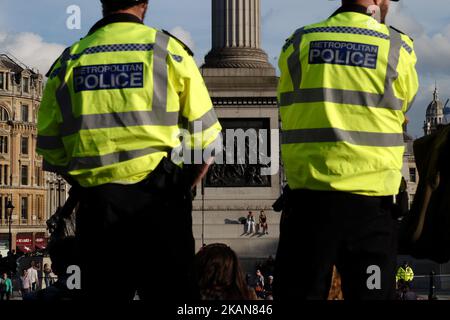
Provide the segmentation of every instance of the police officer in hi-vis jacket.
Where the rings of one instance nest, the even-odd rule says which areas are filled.
[[[278,94],[282,124],[282,155],[290,189],[282,218],[274,285],[274,298],[279,300],[300,299],[326,299],[330,288],[333,268],[335,264],[342,277],[342,289],[346,300],[394,299],[395,295],[396,239],[396,226],[391,215],[394,195],[398,193],[401,181],[404,149],[403,128],[406,113],[410,108],[418,90],[418,78],[415,67],[416,59],[412,39],[384,22],[390,5],[390,0],[344,0],[341,7],[330,17],[324,21],[298,29],[287,41],[282,50],[279,62],[281,72]],[[292,274],[300,274],[302,279],[292,286]]]
[[[48,73],[49,78],[39,112],[38,127],[38,152],[43,156],[45,169],[62,175],[74,183],[80,202],[77,218],[77,237],[81,252],[81,297],[90,299],[132,300],[137,290],[141,299],[197,299],[191,268],[194,256],[194,240],[192,232],[192,210],[191,187],[195,186],[206,172],[209,162],[197,166],[191,179],[186,178],[181,169],[182,164],[170,161],[172,151],[181,145],[180,133],[183,128],[191,134],[188,142],[192,148],[207,149],[217,141],[221,129],[206,87],[188,47],[167,33],[145,26],[143,20],[148,7],[148,0],[102,0],[104,18],[95,24],[86,36],[65,50]],[[171,229],[167,228],[169,218]]]

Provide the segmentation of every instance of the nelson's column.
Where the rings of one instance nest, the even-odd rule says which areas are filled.
[[[269,164],[265,161],[260,164],[240,164],[235,161],[233,165],[227,160],[225,165],[213,165],[205,181],[204,192],[200,192],[194,204],[194,232],[197,242],[197,250],[201,247],[203,240],[205,244],[220,242],[227,244],[236,251],[247,270],[251,270],[256,261],[261,261],[275,255],[278,241],[280,215],[272,211],[272,205],[280,195],[281,183],[280,173],[276,169],[273,175],[262,174],[269,167],[277,169],[279,162],[278,134],[279,120],[276,95],[277,83],[276,71],[268,61],[268,56],[261,48],[260,33],[260,0],[212,0],[212,49],[205,58],[205,62],[201,70],[224,130],[224,144],[234,150],[233,130],[240,129],[247,133],[246,143],[247,147],[246,154],[248,159],[248,150],[257,151],[260,155],[267,156],[274,155],[276,160]],[[246,218],[249,210],[253,212],[256,226],[261,209],[265,211],[268,224],[268,234],[257,233],[245,234],[244,226],[241,221]]]

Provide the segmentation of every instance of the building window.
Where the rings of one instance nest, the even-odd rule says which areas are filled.
[[[21,118],[22,122],[29,122],[29,106],[27,105],[22,105],[21,108]]]
[[[23,92],[25,93],[29,93],[30,90],[29,85],[30,83],[29,78],[24,77],[23,80]]]
[[[8,137],[6,136],[0,136],[0,154],[8,154]]]
[[[3,210],[5,219],[9,220],[8,212],[7,212],[6,208],[8,204],[9,200],[9,197],[5,195],[4,197],[3,195],[3,201],[0,205],[3,209],[1,210]]]
[[[8,202],[9,197],[6,195],[0,195],[0,220],[4,219],[3,220],[4,222],[8,222],[9,220],[9,218],[8,213],[6,209]]]
[[[415,183],[417,183],[417,172],[416,168],[410,168],[409,170],[410,178],[410,182]]]
[[[9,88],[8,84],[8,80],[9,74],[4,72],[0,72],[0,90],[8,90]]]
[[[29,138],[27,137],[22,137],[21,142],[21,151],[22,155],[28,155],[29,149]]]
[[[22,197],[21,200],[21,218],[25,223],[28,219],[28,197]]]
[[[3,174],[3,179],[4,185],[8,185],[9,168],[9,166],[8,165],[4,165],[3,168],[4,176]]]
[[[27,186],[28,184],[28,166],[22,166],[21,169],[21,179],[22,185]]]
[[[0,121],[5,122],[9,121],[9,115],[7,111],[4,107],[0,107]]]
[[[44,221],[43,208],[42,210],[43,206],[44,200],[43,202],[43,197],[39,196],[37,198],[38,202],[37,209],[38,214],[38,218],[40,221]]]
[[[41,176],[41,172],[42,172],[40,167],[36,167],[35,172],[35,182],[38,187],[41,186],[42,182]]]

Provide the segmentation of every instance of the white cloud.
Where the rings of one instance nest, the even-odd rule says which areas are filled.
[[[450,24],[447,25],[439,31],[432,34],[427,33],[425,27],[405,9],[405,5],[400,5],[392,13],[390,20],[392,24],[409,35],[414,39],[415,48],[418,59],[418,68],[421,73],[429,75],[431,74],[435,76],[440,75],[450,76],[450,47]]]
[[[195,49],[195,43],[193,39],[192,34],[188,31],[179,26],[177,26],[170,30],[170,33],[174,35],[174,36],[178,38],[184,43],[192,50],[194,51]]]
[[[42,37],[36,34],[27,32],[26,33],[12,34],[0,33],[0,51],[11,54],[23,63],[32,68],[38,69],[41,73],[45,74],[53,63],[63,51],[65,47],[59,44],[45,42]]]

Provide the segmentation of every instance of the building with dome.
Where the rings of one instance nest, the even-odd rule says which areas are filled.
[[[66,197],[66,184],[62,179],[43,171],[42,158],[36,153],[37,133],[37,115],[43,92],[44,77],[36,70],[27,66],[9,54],[0,54],[0,254],[5,257],[10,248],[18,252],[28,253],[45,249],[47,240],[46,227],[46,221],[59,205],[64,204]]]
[[[436,87],[433,94],[433,100],[428,106],[426,113],[426,119],[424,125],[424,134],[429,135],[435,132],[440,126],[450,122],[448,121],[450,117],[450,109],[448,105],[449,100],[448,99],[446,105],[439,99],[439,95],[437,87]]]

